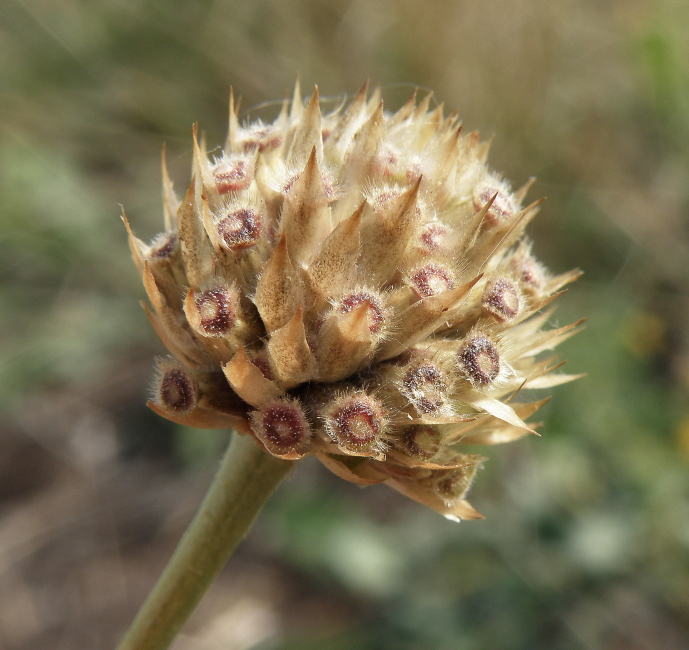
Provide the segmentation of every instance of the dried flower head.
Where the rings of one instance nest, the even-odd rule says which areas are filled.
[[[514,402],[517,391],[558,385],[574,376],[550,373],[557,365],[554,357],[536,358],[574,333],[577,325],[543,330],[551,311],[542,311],[561,287],[579,277],[577,270],[554,277],[533,257],[523,231],[537,211],[537,203],[522,205],[528,185],[517,191],[485,165],[488,149],[475,132],[463,136],[455,116],[444,117],[441,107],[430,109],[430,96],[418,103],[415,95],[393,115],[385,112],[377,90],[370,98],[365,85],[348,106],[323,116],[317,89],[305,105],[296,86],[293,100],[286,103],[274,123],[241,125],[231,96],[229,133],[221,156],[212,161],[200,148],[195,130],[191,185],[180,200],[175,193],[163,160],[165,231],[146,246],[128,229],[131,249],[151,303],[145,312],[175,360],[162,362],[151,408],[173,421],[200,427],[231,427],[254,438],[270,454],[291,460],[314,454],[334,473],[358,484],[384,483],[451,518],[481,517],[464,498],[482,458],[459,451],[464,444],[496,444],[516,439],[533,430],[524,422],[543,402]]]

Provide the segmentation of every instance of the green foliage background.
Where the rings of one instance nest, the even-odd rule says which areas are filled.
[[[137,303],[144,296],[126,248],[119,203],[144,239],[157,234],[161,221],[159,158],[163,142],[178,189],[188,181],[192,123],[198,121],[213,146],[224,139],[229,85],[243,96],[244,116],[271,115],[276,107],[262,103],[286,96],[296,76],[334,101],[355,92],[366,77],[379,84],[390,109],[400,105],[417,84],[460,113],[466,128],[496,135],[490,161],[518,186],[536,174],[533,196],[549,197],[531,232],[539,256],[557,273],[579,265],[587,274],[562,298],[556,317],[561,324],[587,315],[588,329],[563,347],[570,372],[587,372],[587,378],[557,389],[543,416],[542,435],[494,450],[471,495],[486,521],[452,524],[380,486],[359,491],[306,460],[275,497],[176,645],[177,650],[247,649],[274,650],[455,650],[683,649],[689,647],[689,116],[689,4],[670,0],[426,0],[200,0],[178,4],[169,0],[6,0],[0,4],[0,631],[0,648],[11,650],[112,648],[165,562],[204,491],[228,434],[184,429],[152,416],[144,407],[153,356],[163,353]]]

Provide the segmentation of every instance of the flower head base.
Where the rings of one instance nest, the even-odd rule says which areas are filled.
[[[322,115],[317,89],[305,105],[298,89],[272,125],[258,123],[241,126],[231,98],[229,134],[221,157],[212,161],[200,148],[194,131],[192,182],[181,201],[175,193],[163,162],[165,231],[146,246],[128,229],[130,246],[153,309],[145,307],[151,323],[175,360],[162,362],[151,408],[171,420],[199,427],[231,427],[254,438],[270,454],[292,460],[315,454],[335,474],[363,485],[382,482],[452,518],[481,517],[464,498],[482,458],[460,452],[462,444],[493,444],[516,439],[533,430],[524,422],[543,402],[514,402],[516,391],[557,385],[574,377],[552,372],[556,358],[535,358],[575,332],[577,324],[554,330],[542,330],[551,312],[541,311],[578,272],[553,277],[533,257],[523,233],[538,204],[522,205],[528,185],[516,192],[486,166],[487,148],[474,132],[463,136],[455,116],[444,117],[441,108],[429,109],[430,96],[417,104],[415,95],[396,114],[385,113],[377,91],[369,98],[366,85],[346,108]]]

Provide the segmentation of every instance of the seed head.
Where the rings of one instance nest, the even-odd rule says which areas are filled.
[[[377,91],[370,98],[365,85],[347,107],[323,115],[317,89],[305,104],[298,88],[272,124],[240,122],[231,96],[229,134],[220,155],[212,160],[202,149],[195,128],[192,179],[183,197],[177,197],[163,162],[164,232],[147,245],[134,236],[125,218],[130,247],[150,302],[145,313],[175,361],[161,362],[150,407],[171,420],[198,427],[231,427],[254,438],[270,454],[292,460],[313,454],[338,475],[361,484],[382,482],[451,518],[481,517],[464,498],[482,458],[458,452],[463,443],[491,444],[516,439],[532,430],[524,421],[542,403],[513,401],[517,391],[556,385],[574,377],[550,373],[558,364],[535,356],[572,335],[576,326],[544,331],[549,313],[538,313],[578,271],[552,276],[533,256],[523,233],[537,205],[521,205],[529,185],[513,193],[510,184],[486,166],[488,147],[476,133],[463,134],[454,116],[444,117],[441,108],[430,109],[430,96],[417,103],[416,93],[397,113],[386,113]]]

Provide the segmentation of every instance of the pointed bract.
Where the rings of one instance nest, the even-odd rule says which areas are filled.
[[[311,351],[306,339],[306,333],[303,320],[303,308],[299,307],[290,321],[270,335],[267,347],[268,356],[277,381],[285,388],[292,388],[302,383],[316,378],[318,374],[318,367],[315,357]]]
[[[321,243],[331,233],[331,219],[329,203],[329,189],[324,181],[322,172],[318,162],[316,147],[313,148],[304,168],[295,179],[291,180],[289,188],[285,190],[285,194],[281,217],[281,229],[287,240],[289,256],[295,261],[305,262],[311,258]]]
[[[256,288],[256,292],[253,299],[267,331],[271,332],[283,326],[293,316],[301,300],[298,277],[288,255],[286,236],[283,235],[265,264]]]

